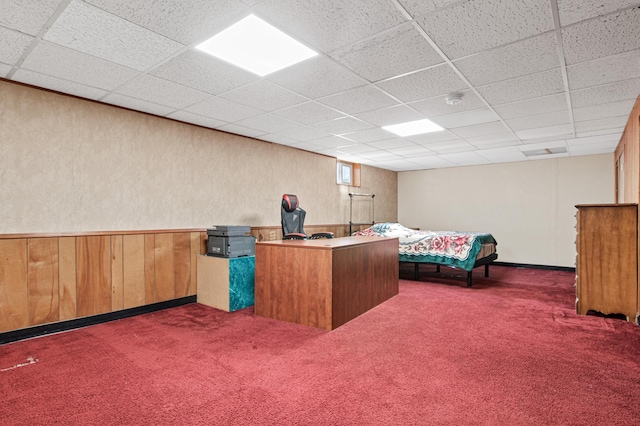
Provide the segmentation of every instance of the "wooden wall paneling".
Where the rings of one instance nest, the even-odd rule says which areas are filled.
[[[144,234],[144,260],[145,282],[145,304],[156,303],[155,274],[155,234]]]
[[[76,277],[76,237],[58,237],[59,257],[59,321],[73,319],[77,317],[77,300]]]
[[[115,311],[124,309],[124,298],[123,265],[123,235],[111,235],[111,275],[112,297],[112,311]]]
[[[76,237],[77,295],[77,312],[79,317],[94,315],[109,312],[111,308],[111,237],[107,236],[86,236]]]
[[[145,304],[146,296],[145,263],[145,235],[124,235],[122,241],[123,265],[123,305],[125,309],[141,306]]]
[[[155,288],[156,302],[170,300],[175,298],[174,263],[174,241],[172,232],[165,234],[155,234],[155,248],[154,252],[155,268]]]
[[[0,240],[0,332],[8,331],[29,326],[29,318],[27,294],[27,239],[12,239],[10,240]]]
[[[190,289],[190,283],[192,278],[191,271],[191,238],[190,233],[175,233],[173,236],[173,261],[174,283],[174,298],[188,297]]]
[[[31,238],[27,240],[28,258],[28,273],[27,277],[28,287],[29,326],[44,324],[59,321],[59,257],[58,238]]]
[[[200,232],[191,232],[190,235],[190,276],[189,287],[187,293],[189,296],[197,294],[197,258],[199,254],[205,254],[201,252],[202,248],[202,236]]]

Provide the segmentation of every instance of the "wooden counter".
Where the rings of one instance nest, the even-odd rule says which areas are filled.
[[[360,237],[346,237],[331,239],[305,240],[282,240],[256,243],[255,311],[257,315],[329,330],[334,329],[392,297],[398,293],[399,275],[398,248],[398,238]]]

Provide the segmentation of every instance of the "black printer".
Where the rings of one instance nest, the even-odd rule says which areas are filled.
[[[207,242],[207,255],[220,257],[231,258],[246,256],[251,256],[255,255],[255,237],[249,235],[250,231],[250,226],[213,226],[207,230],[208,239]]]

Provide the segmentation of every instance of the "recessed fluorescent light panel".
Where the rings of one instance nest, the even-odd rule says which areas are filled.
[[[212,55],[258,75],[263,76],[287,67],[318,54],[292,38],[254,15],[250,15],[195,47],[197,49]]]
[[[409,122],[386,126],[381,128],[395,134],[402,137],[445,130],[442,127],[427,119],[423,119],[421,120],[413,121]]]

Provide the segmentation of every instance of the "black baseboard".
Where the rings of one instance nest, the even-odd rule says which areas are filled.
[[[128,309],[70,320],[37,326],[1,333],[0,334],[0,344],[4,344],[17,341],[70,330],[116,320],[169,308],[180,306],[196,302],[196,295],[181,298]]]
[[[575,267],[552,266],[546,265],[524,264],[520,263],[500,262],[493,262],[492,265],[501,266],[536,269],[551,270],[570,272],[575,272]]]

